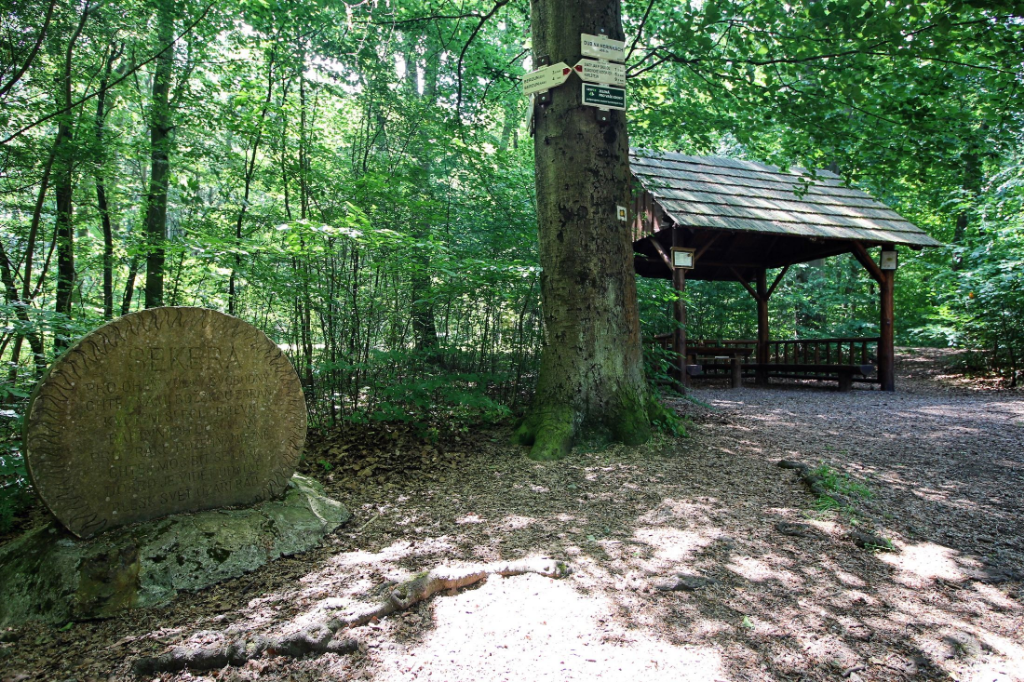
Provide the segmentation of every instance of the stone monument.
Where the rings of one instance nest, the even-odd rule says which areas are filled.
[[[164,307],[126,315],[89,333],[55,362],[33,394],[25,420],[25,461],[35,489],[57,518],[74,534],[83,538],[120,526],[177,513],[257,503],[283,494],[301,454],[307,429],[305,404],[299,378],[285,355],[262,331],[234,317],[202,308]]]
[[[51,521],[0,547],[0,627],[35,619],[53,623],[108,617],[125,610],[166,604],[181,590],[194,591],[254,570],[279,557],[307,551],[351,517],[347,510],[314,480],[293,473],[305,443],[306,409],[299,379],[287,358],[265,334],[241,320],[207,309],[171,307],[152,309],[122,317],[88,334],[54,363],[33,394],[26,417],[25,460],[36,491],[73,538]]]

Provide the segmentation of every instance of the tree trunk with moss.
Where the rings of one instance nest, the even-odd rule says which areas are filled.
[[[532,446],[531,459],[556,459],[566,454],[575,440],[611,440],[634,445],[649,439],[648,394],[643,372],[632,245],[628,224],[617,217],[617,206],[630,206],[630,181],[625,113],[611,110],[601,122],[597,108],[581,106],[581,83],[575,75],[569,81],[551,91],[552,103],[536,107],[535,162],[542,294],[545,334],[536,396],[525,420],[516,433],[518,442]],[[581,58],[580,35],[606,33],[610,38],[623,40],[619,0],[582,0],[572,3],[532,0],[532,35],[535,66],[548,57],[550,63],[574,64]]]

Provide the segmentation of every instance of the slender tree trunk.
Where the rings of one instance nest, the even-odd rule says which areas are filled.
[[[113,229],[110,214],[110,209],[107,197],[104,176],[106,156],[104,146],[105,118],[108,112],[106,105],[107,88],[113,71],[113,64],[119,57],[124,48],[111,52],[108,58],[97,98],[96,121],[96,133],[97,146],[103,160],[98,166],[95,176],[97,207],[101,220],[103,236],[103,297],[104,319],[109,320],[113,318],[113,270],[114,266],[113,247]]]
[[[243,199],[237,217],[235,228],[236,253],[234,257],[234,264],[229,277],[228,307],[230,314],[234,315],[236,308],[236,274],[241,266],[241,256],[238,251],[241,247],[243,222],[248,208],[252,182],[256,168],[258,149],[262,138],[263,126],[270,104],[273,92],[274,53],[271,53],[268,60],[267,90],[251,151],[251,156],[247,155],[243,169],[244,175],[244,188]]]
[[[309,287],[310,280],[309,257],[306,251],[304,238],[300,238],[301,259],[302,293],[300,315],[302,349],[305,362],[305,383],[311,392],[314,388],[313,365],[313,344],[311,326],[311,299]],[[300,182],[300,220],[306,220],[309,212],[309,190],[307,174],[309,163],[307,146],[309,142],[307,111],[308,104],[305,84],[304,71],[300,70],[299,79],[300,109],[299,160]],[[304,69],[305,57],[303,52],[302,57],[302,68]]]
[[[126,315],[130,313],[134,293],[135,281],[138,275],[139,265],[139,257],[136,255],[131,258],[128,275],[122,300],[121,311],[122,316]]]
[[[113,230],[104,182],[101,175],[97,174],[96,180],[97,207],[100,214],[103,234],[103,311],[104,319],[109,320],[113,318],[113,270],[114,266],[113,245]]]
[[[23,283],[17,316],[27,326],[31,325],[27,312],[34,297],[32,287],[32,272],[35,251],[43,209],[52,171],[60,141],[59,136],[55,141],[43,169],[43,173],[33,210],[26,247]],[[46,368],[45,350],[42,335],[39,331],[31,331],[17,337],[11,356],[12,369],[15,373],[19,361],[23,338],[28,338],[33,353],[37,378],[41,378]]]
[[[55,303],[55,311],[70,317],[72,312],[72,300],[76,276],[74,261],[74,235],[72,219],[73,207],[73,183],[74,155],[72,119],[75,113],[70,110],[72,99],[72,69],[74,46],[83,29],[89,13],[89,2],[84,7],[78,24],[68,43],[65,53],[64,68],[61,82],[62,102],[65,113],[59,117],[55,161],[57,168],[55,175],[54,189],[56,205],[57,275]],[[54,336],[54,349],[57,354],[66,347],[68,340],[67,333]]]
[[[981,161],[973,143],[968,151],[963,154],[963,175],[962,188],[970,197],[973,202],[981,190],[983,181]],[[957,216],[954,232],[953,243],[958,246],[963,244],[970,221],[970,213],[968,209],[963,209]],[[958,255],[953,258],[952,269],[956,271],[962,269],[962,257]]]
[[[174,37],[175,0],[159,0],[156,14],[157,28],[155,44],[159,46],[167,46],[155,61],[150,118],[151,152],[151,171],[146,213],[146,233],[147,245],[145,307],[150,308],[163,305],[165,245],[167,234],[167,205],[170,164],[169,159],[172,126],[169,97],[173,64],[173,46],[169,46]]]
[[[16,316],[23,328],[31,330],[32,323],[28,315],[28,306],[18,298],[18,293],[11,264],[5,251],[2,242],[0,242],[0,277],[4,286],[5,298],[8,304],[14,307]],[[17,334],[10,361],[9,383],[14,384],[17,378],[17,373],[23,339],[27,337],[35,359],[37,376],[41,376],[45,366],[45,358],[42,342],[37,332],[33,330]]]
[[[72,294],[76,276],[74,262],[74,235],[72,221],[73,204],[72,163],[70,156],[71,133],[69,128],[63,123],[59,124],[58,138],[63,141],[59,145],[63,148],[58,154],[58,162],[62,165],[57,174],[54,189],[56,204],[57,274],[55,311],[70,316]],[[66,344],[66,338],[57,333],[54,340],[55,350],[60,351]]]
[[[419,246],[410,254],[411,266],[412,325],[416,349],[424,353],[429,360],[437,359],[438,342],[434,308],[432,281],[431,253],[429,248]],[[432,187],[432,160],[429,150],[429,129],[423,124],[417,142],[420,168],[422,172],[419,197],[425,208],[424,215],[412,217],[415,241],[419,244],[430,244],[432,207],[434,198]],[[437,64],[425,63],[425,87],[420,101],[419,114],[425,121],[433,114],[437,93]],[[416,65],[413,59],[411,68],[415,71]]]
[[[532,445],[531,458],[545,460],[565,456],[577,436],[607,438],[632,445],[650,438],[649,397],[643,371],[632,247],[628,223],[618,220],[617,207],[631,205],[626,122],[623,112],[611,111],[602,123],[595,108],[581,106],[581,89],[578,79],[553,90],[552,105],[537,108],[535,146],[536,181],[542,301],[545,333],[537,391],[527,417],[515,436],[520,443]],[[606,32],[609,38],[623,40],[619,0],[582,0],[572,4],[543,0],[532,0],[532,35],[535,65],[547,57],[552,62],[576,63],[581,57],[580,35]]]

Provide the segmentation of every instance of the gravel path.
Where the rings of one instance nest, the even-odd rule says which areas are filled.
[[[276,562],[248,576],[178,599],[168,607],[60,629],[31,624],[0,635],[0,680],[130,680],[130,661],[178,645],[209,645],[235,638],[293,632],[320,617],[328,607],[351,607],[376,599],[387,585],[436,566],[547,556],[568,560],[574,573],[560,581],[533,575],[490,579],[481,585],[437,596],[408,612],[344,632],[361,643],[355,655],[326,654],[301,660],[279,657],[250,661],[240,668],[164,675],[161,680],[437,680],[447,682],[510,680],[736,681],[919,680],[1024,681],[1023,545],[1024,397],[1020,392],[972,391],[943,375],[933,353],[900,356],[898,394],[859,390],[844,394],[816,386],[695,390],[707,407],[680,400],[676,406],[695,420],[689,439],[657,438],[642,447],[582,448],[557,464],[530,463],[504,432],[468,434],[460,441],[422,449],[423,469],[359,477],[368,462],[407,461],[410,445],[389,439],[320,440],[312,458],[330,492],[351,507],[356,519],[316,551]],[[847,510],[824,511],[794,472],[776,466],[783,458],[829,469],[873,493]],[[890,537],[899,552],[874,552],[857,547],[848,534],[858,528]]]
[[[957,389],[944,384],[934,362],[937,351],[920,351],[912,357],[901,356],[898,392],[889,394],[871,390],[857,390],[843,394],[825,388],[781,386],[762,389],[747,387],[739,391],[715,389],[696,390],[694,395],[757,433],[757,450],[768,459],[793,459],[815,466],[825,461],[869,482],[876,496],[862,505],[888,527],[910,541],[935,541],[959,552],[983,557],[995,564],[1024,568],[1024,392]],[[727,439],[733,429],[710,426],[712,431]]]

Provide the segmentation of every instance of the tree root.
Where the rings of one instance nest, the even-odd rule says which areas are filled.
[[[445,589],[458,589],[481,581],[491,574],[507,576],[535,573],[549,578],[562,578],[571,572],[566,563],[550,559],[525,559],[511,562],[498,562],[461,567],[440,567],[417,575],[393,588],[384,601],[370,608],[313,624],[296,633],[272,638],[261,637],[251,640],[238,639],[225,645],[206,647],[177,646],[159,656],[136,658],[132,668],[134,674],[140,677],[184,670],[203,671],[244,664],[263,655],[297,657],[313,654],[335,653],[342,654],[354,652],[359,646],[354,639],[337,637],[338,630],[355,627],[406,609]]]
[[[515,432],[514,439],[519,444],[532,446],[528,457],[536,461],[553,461],[565,457],[571,449],[576,432],[573,410],[566,405],[552,408],[541,409],[531,412]]]
[[[342,628],[356,627],[399,611],[403,611],[445,589],[456,589],[476,583],[492,574],[507,576],[533,573],[552,578],[560,578],[569,574],[569,567],[563,562],[547,559],[525,559],[511,562],[499,562],[463,567],[440,567],[420,574],[394,587],[383,602],[370,608],[329,620],[328,627],[335,631]]]
[[[833,490],[828,489],[823,483],[823,479],[819,476],[815,474],[813,469],[809,466],[800,462],[789,460],[780,460],[777,465],[781,468],[795,470],[801,479],[812,493],[820,497],[828,497],[834,500],[839,506],[844,507],[852,506],[850,500],[845,496]]]
[[[296,633],[274,638],[257,638],[249,641],[241,639],[222,645],[207,647],[178,646],[165,653],[155,657],[141,657],[133,663],[133,673],[137,676],[150,676],[166,672],[176,672],[187,669],[196,672],[223,668],[227,666],[243,666],[248,660],[257,659],[264,655],[298,657],[310,654],[320,655],[326,653],[348,654],[353,652],[359,647],[354,639],[337,639],[334,632],[322,624],[316,624]]]
[[[851,501],[846,497],[826,487],[821,476],[817,475],[811,467],[803,463],[790,460],[779,460],[778,466],[785,469],[795,470],[801,479],[813,493],[819,496],[832,498],[839,505],[845,507],[852,507]],[[888,551],[898,551],[890,540],[882,536],[863,531],[855,528],[848,531],[847,535],[858,547],[866,549]],[[797,533],[789,532],[779,526],[795,526],[801,524],[777,524],[777,528],[785,534],[796,535]]]

